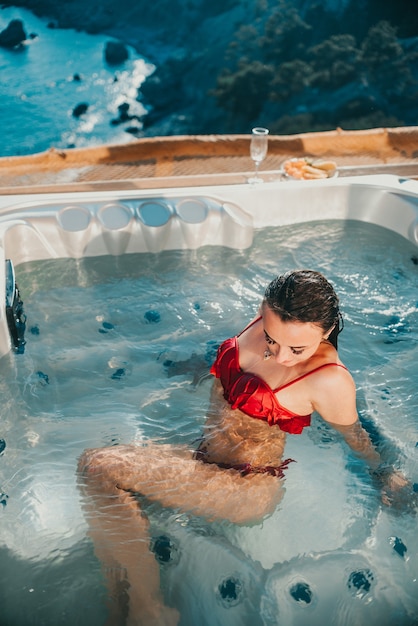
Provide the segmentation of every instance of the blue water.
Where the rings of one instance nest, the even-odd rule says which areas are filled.
[[[0,49],[0,157],[36,153],[55,147],[59,149],[99,145],[105,143],[127,143],[135,137],[126,131],[129,126],[142,127],[141,120],[132,120],[124,124],[112,125],[111,120],[118,118],[118,106],[126,101],[130,105],[129,114],[142,117],[146,112],[144,106],[136,100],[138,88],[144,80],[155,68],[137,53],[133,48],[129,48],[129,59],[120,66],[108,66],[104,59],[105,44],[113,38],[102,35],[91,35],[70,29],[52,29],[47,27],[48,21],[37,18],[27,10],[11,7],[0,9],[0,30],[4,30],[12,19],[21,19],[29,39],[20,50]],[[73,116],[73,108],[81,103],[88,103],[89,107],[85,115],[78,118]],[[38,36],[33,39],[29,38],[33,32]],[[73,80],[78,73],[81,81]]]
[[[16,274],[28,319],[25,352],[0,359],[0,436],[5,444],[0,463],[0,626],[102,626],[106,623],[106,594],[101,569],[90,541],[76,483],[76,461],[84,448],[152,439],[169,443],[190,445],[200,436],[209,402],[211,380],[196,378],[198,356],[209,366],[215,344],[244,326],[257,310],[265,284],[276,272],[293,267],[309,267],[324,272],[338,288],[346,325],[340,339],[340,354],[356,380],[360,413],[374,422],[410,481],[417,482],[417,393],[418,327],[416,246],[391,231],[367,223],[326,221],[259,230],[250,249],[242,251],[210,246],[196,250],[34,262],[18,266]],[[418,547],[417,518],[405,507],[384,507],[365,467],[348,451],[335,431],[314,414],[312,427],[287,439],[285,455],[295,460],[286,473],[284,499],[271,517],[251,527],[210,522],[169,509],[149,508],[152,539],[168,536],[176,548],[174,561],[161,561],[161,582],[167,602],[179,608],[182,626],[416,626],[418,622]]]

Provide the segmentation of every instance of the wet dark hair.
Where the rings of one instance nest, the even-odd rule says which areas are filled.
[[[343,321],[339,307],[339,301],[333,287],[323,275],[313,270],[294,270],[274,279],[268,286],[265,292],[264,302],[274,312],[278,314],[283,322],[289,321],[310,322],[316,324],[326,332],[333,328],[328,339],[337,350],[337,337],[343,328]]]

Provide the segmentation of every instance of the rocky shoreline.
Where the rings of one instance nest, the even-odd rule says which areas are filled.
[[[58,5],[51,0],[18,0],[14,2],[5,2],[3,6],[21,6],[48,21],[52,28],[71,28],[93,34],[104,34],[134,48],[138,53],[157,67],[155,74],[144,84],[139,97],[151,112],[144,119],[144,136],[205,133],[215,132],[222,121],[223,112],[217,108],[214,98],[208,98],[208,91],[214,87],[219,69],[218,64],[222,59],[235,27],[236,20],[242,19],[243,6],[226,1],[223,5],[215,0],[208,8],[202,0],[191,1],[179,0],[158,2],[158,7],[143,0],[139,0],[135,3],[115,3],[111,0],[92,1],[87,4],[82,0],[75,0]],[[217,10],[218,4],[223,14],[213,15]],[[230,12],[227,8],[227,4],[236,4]]]
[[[90,0],[87,6],[84,0],[74,0],[58,5],[52,0],[16,0],[4,5],[21,6],[50,21],[53,28],[73,28],[87,32],[104,34],[130,46],[156,66],[156,71],[142,84],[139,98],[150,111],[143,119],[144,127],[139,136],[156,136],[235,133],[249,132],[250,121],[239,121],[220,107],[213,93],[220,75],[227,66],[230,42],[237,42],[237,33],[240,27],[247,29],[257,25],[259,32],[278,4],[265,0],[210,0],[161,0],[153,4],[143,0],[133,3],[123,0],[116,4],[113,0]],[[260,117],[250,120],[262,125],[268,125],[273,107],[279,115],[291,118],[299,108],[303,114],[296,116],[285,134],[316,129],[303,129],[304,111],[321,111],[322,116],[329,117],[331,125],[322,130],[338,127],[338,123],[332,127],[333,110],[340,109],[349,111],[353,101],[360,101],[363,113],[379,104],[373,93],[359,81],[323,95],[321,91],[309,90],[301,104],[297,98],[279,106],[266,102]],[[392,116],[377,118],[378,126],[395,126],[412,124],[409,120],[403,122],[395,107],[389,107]],[[346,4],[353,5],[353,12],[360,6],[376,6],[373,0],[349,0]],[[304,0],[292,0],[296,10],[306,12],[312,3]],[[341,3],[329,1],[326,8],[337,11]],[[399,0],[400,5],[407,5],[410,0]],[[360,116],[359,109],[354,107],[354,114]],[[418,49],[418,37],[412,45]],[[244,89],[242,103],[247,98]]]

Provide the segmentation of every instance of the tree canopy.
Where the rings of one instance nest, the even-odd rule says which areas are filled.
[[[312,10],[303,18],[289,1],[279,0],[276,8],[265,21],[257,20],[252,25],[240,25],[225,57],[227,65],[218,77],[216,87],[212,92],[219,107],[223,108],[238,131],[256,124],[269,125],[272,131],[290,133],[339,127],[348,128],[371,127],[381,125],[417,123],[412,119],[418,103],[418,46],[404,46],[395,26],[385,19],[372,24],[361,38],[352,32],[344,32],[344,20],[339,23],[340,31],[323,36],[323,30],[316,28]],[[319,13],[324,16],[323,6]]]

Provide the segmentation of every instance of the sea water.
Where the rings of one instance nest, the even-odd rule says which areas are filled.
[[[255,315],[267,283],[276,275],[293,268],[311,268],[322,272],[336,285],[346,325],[340,339],[340,356],[353,374],[358,390],[358,409],[366,426],[373,427],[394,464],[415,484],[418,478],[417,453],[418,261],[416,247],[391,231],[365,223],[328,221],[259,230],[247,251],[208,246],[197,250],[28,263],[17,268],[17,278],[28,319],[24,354],[9,354],[0,361],[1,419],[0,491],[1,499],[0,623],[5,626],[52,624],[97,626],[106,620],[105,591],[101,570],[89,538],[76,483],[76,462],[83,449],[154,438],[162,442],[191,444],[202,432],[211,386],[207,372],[219,342],[241,330]],[[272,517],[253,527],[214,523],[154,506],[149,512],[154,543],[163,542],[161,563],[162,585],[167,602],[181,610],[181,626],[319,625],[348,626],[355,624],[414,626],[418,619],[416,514],[404,502],[396,510],[383,505],[366,469],[333,429],[314,414],[311,427],[298,436],[288,436],[285,455],[294,459],[286,473],[284,498]]]
[[[119,119],[118,105],[128,103],[130,115],[142,118],[148,112],[138,98],[138,88],[155,67],[135,51],[132,47],[128,47],[129,59],[119,66],[109,66],[104,59],[105,43],[115,40],[105,35],[91,35],[71,29],[48,28],[48,20],[39,18],[23,8],[0,8],[0,30],[4,30],[12,19],[21,19],[28,38],[20,48],[11,51],[0,47],[0,118],[2,123],[0,138],[0,156],[22,155],[44,151],[51,147],[62,148],[91,146],[106,143],[122,144],[130,141],[135,137],[127,129],[140,133],[142,126],[141,118],[118,125],[111,122]],[[82,103],[89,104],[86,113],[78,117],[73,116],[74,107]]]

